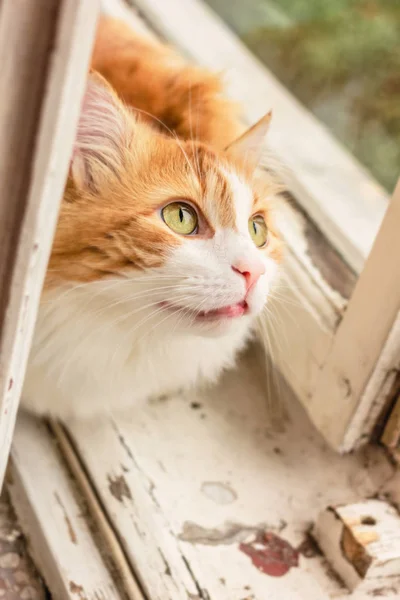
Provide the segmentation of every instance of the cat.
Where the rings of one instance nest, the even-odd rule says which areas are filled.
[[[22,406],[31,411],[66,421],[137,408],[149,399],[216,380],[224,369],[234,366],[236,356],[251,337],[256,318],[261,314],[280,270],[284,246],[275,221],[280,188],[274,177],[257,169],[270,119],[269,114],[240,136],[237,107],[224,97],[219,78],[185,61],[161,43],[137,37],[126,25],[104,17],[100,22],[68,176],[44,286],[22,396]]]

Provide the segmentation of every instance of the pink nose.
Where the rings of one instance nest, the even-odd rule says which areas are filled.
[[[246,286],[246,293],[255,285],[261,275],[265,273],[265,268],[264,264],[260,261],[255,261],[244,259],[240,259],[232,265],[232,269],[240,274],[245,278]]]

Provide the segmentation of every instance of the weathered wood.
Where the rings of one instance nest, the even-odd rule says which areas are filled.
[[[323,557],[307,546],[308,524],[329,504],[352,502],[373,493],[389,475],[380,463],[381,452],[372,450],[358,456],[340,457],[326,447],[296,403],[289,403],[289,422],[284,433],[275,433],[270,429],[260,371],[257,365],[259,349],[254,348],[235,372],[228,373],[219,386],[201,393],[176,396],[134,407],[135,399],[132,393],[132,414],[105,420],[93,427],[82,422],[70,425],[72,438],[121,545],[139,577],[146,594],[153,600],[205,599],[224,600],[255,598],[259,600],[319,600],[348,595],[327,572]],[[241,544],[253,544],[257,533],[270,532],[300,551],[298,567],[292,567],[284,577],[273,577],[257,570]],[[376,462],[379,481],[373,482],[368,466]],[[306,558],[300,552],[310,553],[312,557]]]
[[[182,11],[182,0],[128,0],[131,4],[138,7],[160,33],[198,62],[215,71],[223,72],[230,95],[244,104],[246,121],[253,124],[272,107],[274,115],[269,136],[269,147],[289,168],[285,171],[285,177],[290,190],[328,239],[356,272],[360,271],[370,249],[387,205],[387,194],[372,179],[356,160],[333,137],[277,80],[244,45],[213,11],[200,0],[185,0],[185,7]]]
[[[76,600],[80,598],[87,600],[121,600],[121,597],[104,562],[87,522],[85,506],[79,500],[76,489],[63,463],[56,446],[45,425],[34,418],[20,414],[15,431],[10,466],[10,480],[9,487],[14,507],[24,532],[28,539],[30,552],[37,566],[44,578],[55,600]]]
[[[67,172],[94,33],[97,11],[97,2],[47,0],[3,2],[0,13],[0,96],[1,100],[0,121],[0,283],[0,486],[6,464],[43,280],[49,254],[60,201]]]
[[[313,531],[314,536],[332,566],[352,591],[356,589],[360,592],[368,592],[370,596],[397,597],[400,590],[400,517],[397,511],[388,503],[377,500],[369,500],[360,503],[331,507],[322,512]]]
[[[10,501],[5,489],[4,488],[0,498],[0,597],[6,600],[46,600],[46,591],[42,580],[37,572],[27,551],[26,542],[11,506]]]
[[[387,422],[381,438],[382,443],[391,449],[396,449],[397,447],[400,451],[400,395],[395,402],[391,413]]]
[[[353,419],[356,415],[364,394],[368,393],[369,402],[381,391],[380,383],[387,373],[394,372],[399,363],[400,337],[398,315],[400,308],[400,284],[398,258],[400,254],[400,182],[399,182],[365,267],[359,278],[355,289],[334,339],[330,352],[308,405],[314,421],[333,446],[342,450],[349,450],[354,444],[354,433],[351,432]],[[374,379],[375,389],[367,389],[368,384],[378,370],[381,376]],[[391,351],[384,351],[389,340]]]
[[[124,590],[129,600],[145,600],[144,596],[134,574],[134,570],[128,562],[124,553],[100,503],[87,475],[84,471],[77,455],[64,428],[58,422],[51,422],[51,428],[59,444],[61,450],[66,462],[78,485],[90,512],[90,518],[95,524],[97,535],[101,537],[104,544],[107,549],[107,555],[113,564],[113,568],[116,573],[116,577],[120,583],[120,587]]]

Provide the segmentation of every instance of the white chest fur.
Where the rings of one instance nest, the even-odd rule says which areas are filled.
[[[38,414],[49,414],[62,419],[91,417],[99,413],[118,411],[136,407],[148,398],[162,395],[181,388],[187,388],[196,384],[217,379],[223,369],[232,365],[238,350],[244,345],[250,334],[250,323],[246,318],[228,335],[213,337],[176,333],[173,329],[153,327],[150,321],[138,327],[139,318],[134,314],[131,319],[126,319],[121,306],[116,306],[112,313],[105,311],[100,299],[88,298],[77,289],[45,298],[40,309],[23,392],[22,405]]]

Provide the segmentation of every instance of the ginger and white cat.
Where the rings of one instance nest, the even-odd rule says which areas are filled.
[[[190,66],[163,45],[138,38],[124,25],[109,19],[101,20],[92,63],[93,73],[89,76],[67,182],[45,284],[23,392],[22,405],[32,411],[64,419],[89,417],[101,413],[137,407],[146,399],[216,379],[224,368],[233,366],[236,354],[248,340],[257,315],[262,311],[275,280],[282,254],[282,243],[274,223],[274,205],[279,188],[273,178],[259,177],[256,170],[269,121],[268,116],[234,141],[239,129],[235,106],[222,97],[219,79],[199,68]]]

